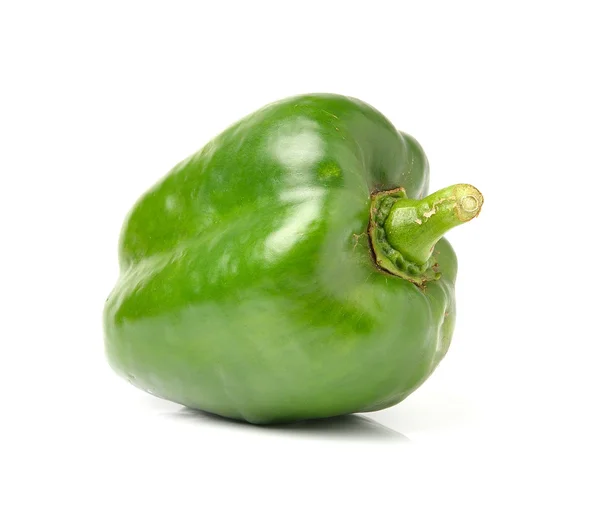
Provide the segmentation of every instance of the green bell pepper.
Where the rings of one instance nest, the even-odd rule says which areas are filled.
[[[455,323],[454,285],[457,268],[456,256],[442,234],[478,214],[484,199],[471,185],[459,184],[427,196],[429,167],[420,145],[411,136],[397,131],[381,113],[358,99],[329,94],[311,94],[275,102],[242,119],[177,166],[137,201],[124,223],[119,244],[120,276],[104,307],[105,353],[111,366],[134,385],[154,395],[194,408],[259,424],[282,422],[378,410],[399,403],[427,379],[448,350]]]

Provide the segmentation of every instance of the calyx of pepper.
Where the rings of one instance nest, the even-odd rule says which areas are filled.
[[[371,245],[377,266],[391,274],[407,279],[420,287],[429,281],[438,280],[441,276],[434,254],[435,245],[447,231],[476,217],[479,213],[483,204],[483,195],[474,187],[467,184],[458,184],[440,190],[422,199],[409,199],[403,188],[373,193],[372,197],[370,222],[368,231]]]

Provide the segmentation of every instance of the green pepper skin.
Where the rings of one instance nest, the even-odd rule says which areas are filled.
[[[458,262],[451,247],[443,237],[434,247],[441,277],[421,287],[375,266],[368,234],[372,193],[403,187],[409,199],[426,196],[430,169],[420,145],[411,137],[398,131],[383,115],[367,104],[349,97],[327,94],[292,97],[269,105],[239,121],[183,162],[139,199],[125,221],[119,244],[120,276],[104,307],[105,350],[111,367],[136,386],[152,394],[197,409],[258,424],[274,423],[378,410],[399,403],[427,379],[448,350],[455,322],[454,284]]]

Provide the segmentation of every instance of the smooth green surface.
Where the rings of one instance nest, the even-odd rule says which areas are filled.
[[[256,423],[280,422],[380,409],[400,402],[428,377],[448,349],[455,321],[454,284],[457,263],[453,250],[444,238],[434,248],[441,279],[428,282],[424,288],[379,269],[373,261],[368,234],[372,192],[403,187],[410,199],[426,197],[429,171],[425,155],[415,139],[398,131],[384,116],[367,104],[347,97],[321,94],[295,97],[268,105],[234,125],[176,167],[138,201],[126,219],[121,236],[119,254],[121,274],[105,305],[104,320],[106,348],[110,365],[133,384],[155,395],[192,407]]]

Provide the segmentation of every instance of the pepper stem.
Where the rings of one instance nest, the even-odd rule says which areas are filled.
[[[384,223],[385,236],[390,246],[399,252],[408,260],[418,265],[425,265],[432,255],[435,245],[447,231],[476,217],[480,212],[483,202],[483,195],[474,187],[467,184],[458,184],[440,190],[422,199],[398,198],[392,206]]]

